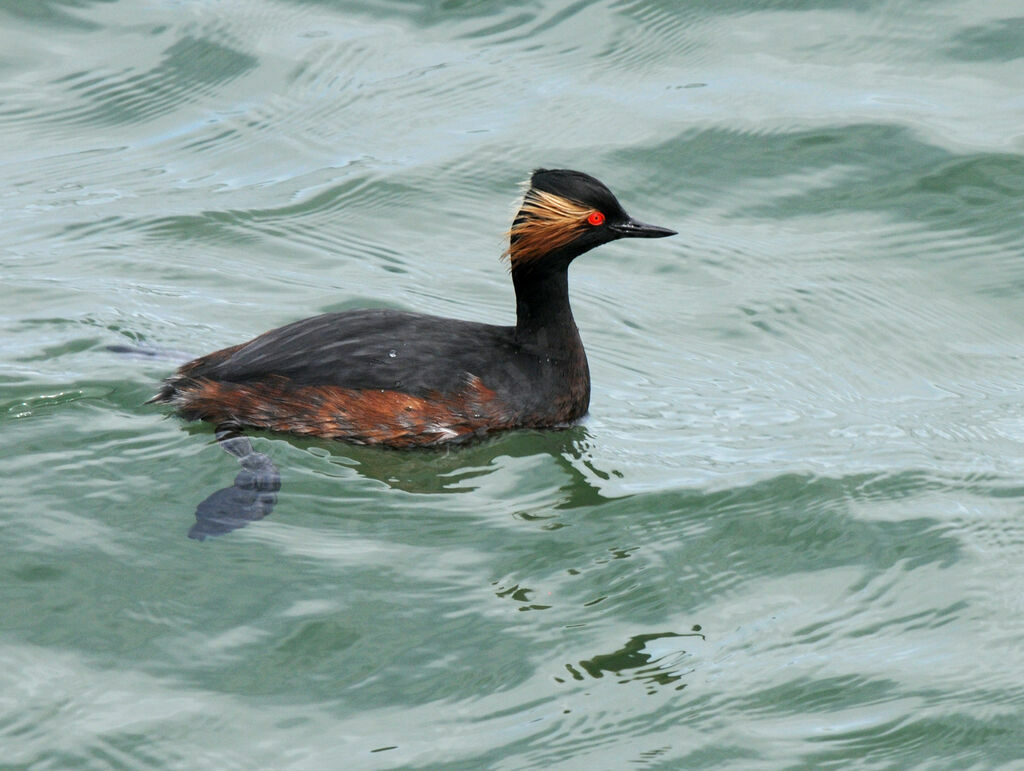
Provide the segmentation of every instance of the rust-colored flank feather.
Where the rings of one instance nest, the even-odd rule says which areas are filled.
[[[525,194],[521,208],[509,232],[509,246],[505,253],[512,268],[540,259],[551,252],[572,242],[586,229],[588,216],[594,212],[593,208],[555,194],[533,188]]]
[[[335,386],[296,386],[283,377],[272,377],[245,384],[198,379],[181,388],[178,395],[179,410],[185,417],[220,423],[236,423],[263,429],[331,439],[340,439],[357,444],[380,444],[400,448],[456,442],[511,425],[512,419],[494,393],[477,378],[470,376],[462,389],[455,393],[424,398],[392,390],[346,388]]]

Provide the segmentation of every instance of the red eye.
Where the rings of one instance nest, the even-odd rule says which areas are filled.
[[[589,215],[587,219],[588,223],[594,226],[598,226],[604,223],[605,217],[602,213],[598,211],[594,211]]]

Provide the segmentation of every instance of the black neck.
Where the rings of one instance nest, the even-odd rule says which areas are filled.
[[[517,303],[516,337],[520,342],[539,346],[555,353],[569,352],[580,345],[578,331],[571,312],[568,289],[567,264],[547,269],[536,266],[513,268],[512,275]]]

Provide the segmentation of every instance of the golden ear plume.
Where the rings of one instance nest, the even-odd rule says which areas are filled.
[[[525,194],[522,205],[509,232],[509,247],[502,257],[508,257],[512,268],[536,260],[574,240],[587,227],[587,218],[593,209],[561,196],[531,188]]]

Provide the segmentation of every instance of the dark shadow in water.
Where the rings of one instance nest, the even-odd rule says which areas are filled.
[[[354,462],[351,467],[364,477],[382,482],[392,488],[416,494],[456,494],[472,492],[473,488],[464,484],[468,480],[490,474],[494,469],[494,460],[501,457],[526,458],[541,454],[550,455],[553,462],[570,480],[562,486],[565,496],[555,508],[572,508],[606,501],[581,470],[581,465],[594,470],[589,458],[589,439],[584,426],[576,425],[562,429],[536,430],[526,429],[497,433],[468,443],[438,448],[405,449],[399,450],[377,447],[354,446],[341,443],[316,442],[335,456],[343,456]],[[610,475],[595,471],[598,476],[606,477]]]
[[[166,349],[117,344],[119,345],[106,345],[105,349],[110,352],[137,359],[166,360],[180,363],[184,363],[194,358],[192,354],[172,349]]]
[[[676,690],[682,690],[686,685],[681,678],[690,671],[680,671],[678,660],[687,652],[682,650],[673,651],[670,657],[672,663],[659,659],[652,659],[652,654],[648,649],[648,643],[658,639],[691,637],[705,639],[698,624],[690,633],[667,632],[632,636],[622,648],[611,653],[595,655],[592,659],[579,661],[578,667],[567,663],[565,668],[574,680],[582,681],[587,676],[598,680],[608,674],[616,677],[620,683],[637,682],[643,683],[649,694],[655,693],[658,686],[671,686]],[[565,682],[563,678],[555,677],[556,682]]]
[[[946,54],[952,58],[967,62],[1012,61],[1024,57],[1024,17],[1015,17],[992,20],[980,25],[961,28],[953,37],[946,48]]]
[[[188,532],[188,537],[200,541],[212,536],[223,535],[269,515],[277,501],[277,493],[281,486],[281,478],[277,468],[266,454],[255,452],[249,439],[241,434],[236,426],[222,425],[217,428],[217,439],[220,447],[238,459],[242,468],[236,476],[232,485],[215,491],[197,506],[195,513],[196,522]]]
[[[266,433],[268,437],[284,438],[300,448],[322,448],[335,457],[344,457],[352,462],[345,466],[364,477],[403,491],[418,494],[455,494],[473,492],[465,481],[491,474],[495,468],[494,459],[501,457],[528,457],[547,453],[567,479],[560,487],[559,502],[552,508],[565,509],[595,505],[609,501],[590,483],[581,466],[606,479],[610,475],[595,468],[589,458],[589,443],[585,429],[579,425],[560,430],[507,432],[463,445],[440,448],[396,449],[354,446],[349,444]],[[196,522],[188,532],[189,537],[198,540],[229,533],[270,515],[277,502],[281,484],[281,473],[268,455],[255,451],[250,440],[238,426],[225,424],[217,427],[215,433],[218,444],[224,451],[237,458],[242,467],[232,484],[214,492],[199,504],[195,512]],[[187,427],[197,433],[206,429],[201,423]]]

